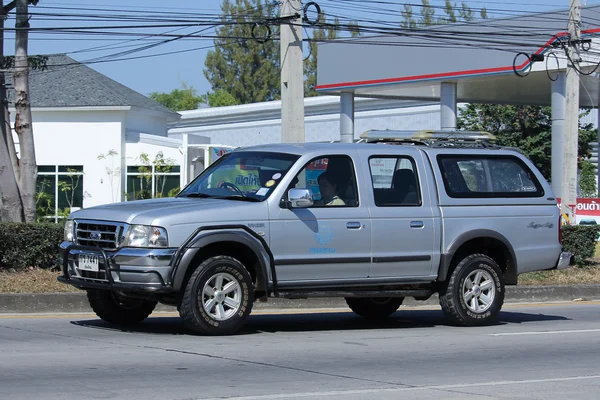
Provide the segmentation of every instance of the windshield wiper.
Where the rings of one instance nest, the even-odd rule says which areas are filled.
[[[200,193],[196,192],[197,193],[190,193],[185,195],[179,196],[178,197],[203,198],[212,198],[213,196],[204,193]]]
[[[238,200],[250,202],[258,202],[262,201],[256,198],[243,196],[237,195],[231,195],[233,196],[216,197],[219,199],[234,200]]]

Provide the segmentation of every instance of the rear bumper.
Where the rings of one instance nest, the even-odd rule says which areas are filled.
[[[561,270],[566,269],[573,265],[574,265],[574,256],[572,253],[568,252],[561,252],[560,256],[554,269]]]

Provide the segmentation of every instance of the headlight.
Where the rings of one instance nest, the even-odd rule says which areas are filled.
[[[72,220],[67,220],[64,227],[64,241],[73,242],[74,236],[73,232],[74,228],[74,221]]]
[[[125,239],[124,246],[129,247],[168,247],[168,240],[167,231],[161,227],[141,225],[132,225],[129,230]]]

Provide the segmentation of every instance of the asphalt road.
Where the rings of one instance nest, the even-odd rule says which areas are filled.
[[[337,310],[288,314],[253,314],[243,333],[228,337],[204,337],[190,334],[174,314],[158,314],[132,329],[122,330],[111,327],[90,315],[0,315],[0,399],[17,399],[191,399],[224,398],[265,400],[276,399],[492,399],[600,399],[600,302],[534,305],[506,305],[498,325],[476,328],[449,327],[438,308],[401,309],[387,323],[372,325],[351,313]]]

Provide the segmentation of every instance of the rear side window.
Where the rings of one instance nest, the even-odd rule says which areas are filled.
[[[519,158],[511,156],[468,156],[438,155],[438,161],[442,174],[446,191],[450,197],[461,198],[527,197],[540,197],[544,195],[543,189],[533,173]]]
[[[399,206],[421,206],[420,190],[417,173],[414,162],[411,158],[394,156],[377,156],[369,158],[369,165],[372,179],[374,196],[376,207]]]

